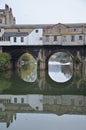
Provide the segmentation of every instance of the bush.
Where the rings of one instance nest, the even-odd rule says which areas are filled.
[[[10,54],[6,53],[0,53],[0,69],[1,71],[5,69],[5,65],[10,62],[11,58]]]

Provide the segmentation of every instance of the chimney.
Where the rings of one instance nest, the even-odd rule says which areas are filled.
[[[6,3],[5,5],[5,9],[8,10],[9,10],[9,7]]]

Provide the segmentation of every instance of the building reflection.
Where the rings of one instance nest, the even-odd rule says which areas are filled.
[[[4,123],[5,122],[7,127],[9,127],[9,126],[13,121],[14,119],[15,121],[17,117],[16,116],[17,113],[27,113],[34,112],[38,112],[42,113],[40,112],[54,113],[58,115],[69,114],[73,114],[86,115],[86,96],[80,95],[49,95],[33,94],[29,94],[25,95],[0,95],[0,122]]]

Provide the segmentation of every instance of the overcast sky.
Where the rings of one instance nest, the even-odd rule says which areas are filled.
[[[86,0],[0,0],[0,8],[4,8],[5,4],[7,4],[11,7],[13,11],[13,15],[14,15],[16,19],[16,23],[19,24],[49,24],[66,23],[86,23]]]

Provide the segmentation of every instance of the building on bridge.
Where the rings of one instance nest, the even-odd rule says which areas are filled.
[[[6,31],[2,28],[1,27],[0,38],[0,46],[8,46],[17,45],[15,46],[19,45],[17,46],[26,45],[34,45],[32,46],[37,45],[43,45],[42,37],[42,33],[43,31],[42,30],[44,29],[35,29],[30,32],[30,34],[27,32],[18,32],[14,31],[10,32],[4,32]]]
[[[58,45],[67,46],[70,45],[68,46],[76,45],[74,46],[79,45],[86,45],[86,34],[85,36],[86,32],[86,24],[64,24],[58,23],[58,24],[51,26],[53,27],[45,28],[43,31],[43,38],[44,42],[43,40],[44,45]]]
[[[5,9],[0,9],[0,44],[1,46],[8,45],[60,45],[64,46],[81,45],[86,45],[86,24],[62,24],[60,23],[53,25],[54,24],[50,25],[19,25],[15,24],[15,18],[13,17],[12,10],[8,5],[5,5]]]

